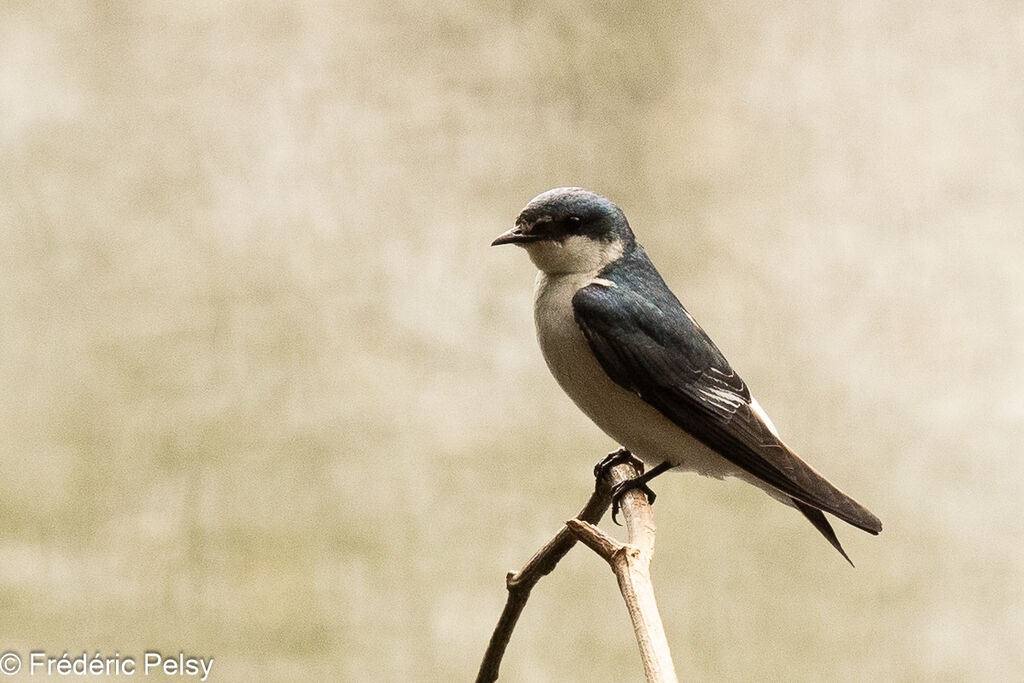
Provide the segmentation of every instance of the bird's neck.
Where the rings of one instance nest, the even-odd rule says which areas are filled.
[[[625,242],[620,239],[610,241],[596,240],[586,236],[574,235],[560,241],[547,240],[526,245],[530,259],[541,272],[551,275],[596,273],[611,263],[621,258],[625,250]]]

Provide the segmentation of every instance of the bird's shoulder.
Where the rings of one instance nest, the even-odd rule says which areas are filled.
[[[702,384],[708,389],[717,390],[729,403],[750,402],[749,390],[718,348],[669,288],[638,243],[634,248],[602,270],[593,282],[577,290],[572,299],[574,317],[593,348],[598,346],[610,365],[618,366],[623,374],[615,380],[622,384],[630,380],[627,373],[635,379],[635,374],[627,370],[645,366],[651,378],[674,384],[681,382]]]

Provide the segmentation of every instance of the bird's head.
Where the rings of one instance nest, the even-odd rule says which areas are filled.
[[[491,245],[515,244],[526,249],[533,263],[542,271],[548,273],[572,273],[595,272],[619,258],[634,241],[633,234],[621,209],[605,197],[581,188],[570,187],[552,189],[533,198],[520,213],[513,228],[496,238]]]

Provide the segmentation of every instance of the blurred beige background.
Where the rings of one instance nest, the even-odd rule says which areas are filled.
[[[791,445],[885,521],[881,537],[837,528],[857,567],[851,570],[800,516],[749,487],[668,475],[658,482],[656,587],[680,676],[703,681],[1020,680],[1024,674],[1024,463],[1024,268],[1024,9],[1018,3],[872,2],[624,4],[565,1],[544,3],[5,3],[0,11],[0,333],[4,361],[0,366],[0,649],[136,654],[150,648],[217,657],[211,680],[449,681],[472,678],[504,599],[503,574],[524,561],[588,495],[591,465],[613,445],[580,415],[548,376],[532,335],[532,267],[521,251],[487,247],[532,196],[555,185],[584,185],[616,200],[673,288],[744,376]],[[577,549],[534,593],[502,668],[507,681],[640,681],[643,674],[611,572],[591,553]]]

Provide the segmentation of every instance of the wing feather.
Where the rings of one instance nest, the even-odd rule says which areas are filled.
[[[831,513],[851,524],[872,533],[879,533],[882,524],[873,514],[834,487],[784,445],[752,404],[749,389],[710,339],[674,297],[638,246],[630,265],[628,282],[621,267],[609,266],[600,276],[618,283],[616,287],[588,286],[578,291],[572,300],[575,318],[602,367],[616,383],[639,395],[674,423],[741,468],[803,504]]]

